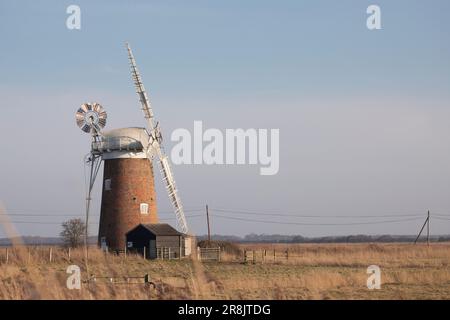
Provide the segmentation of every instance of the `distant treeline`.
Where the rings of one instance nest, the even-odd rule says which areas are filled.
[[[276,234],[272,235],[264,234],[250,234],[243,237],[218,235],[213,235],[211,238],[215,240],[237,242],[254,243],[370,243],[377,242],[381,243],[398,242],[414,242],[417,236],[413,235],[360,235],[338,236],[310,237],[305,237],[298,235],[280,235]],[[436,236],[430,236],[430,241],[435,242],[443,242],[450,241],[450,235],[438,235]],[[206,235],[197,236],[197,239],[202,240],[208,239]],[[424,241],[425,237],[422,236],[419,241]]]
[[[416,239],[416,235],[360,235],[338,236],[312,237],[305,237],[298,235],[283,235],[275,234],[271,235],[267,234],[250,234],[243,237],[223,235],[211,235],[212,240],[245,243],[378,243],[401,242],[407,243],[412,242]],[[58,237],[45,237],[25,236],[20,239],[27,245],[62,245],[63,243],[62,239]],[[429,237],[431,242],[446,242],[450,241],[450,235],[437,235]],[[11,240],[7,238],[0,238],[0,246],[11,246]],[[90,244],[97,244],[97,236],[92,236],[88,238]],[[207,235],[201,235],[196,237],[198,241],[207,240]],[[423,235],[420,240],[421,242],[425,241],[425,237]]]
[[[25,236],[18,239],[26,245],[63,245],[63,241],[62,238],[58,237],[47,237],[29,236]],[[10,246],[12,242],[11,239],[7,238],[0,238],[0,246]],[[92,236],[88,238],[88,242],[91,244],[96,244],[97,242],[97,236]]]

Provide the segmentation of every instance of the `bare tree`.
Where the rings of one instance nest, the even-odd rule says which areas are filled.
[[[83,242],[86,223],[82,219],[76,218],[78,219],[71,219],[61,224],[63,229],[60,234],[64,241],[65,245],[74,248],[80,246]]]

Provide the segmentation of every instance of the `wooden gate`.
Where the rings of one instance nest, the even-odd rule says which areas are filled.
[[[221,251],[220,247],[212,248],[203,248],[197,247],[197,256],[198,260],[203,261],[220,261],[221,257]]]

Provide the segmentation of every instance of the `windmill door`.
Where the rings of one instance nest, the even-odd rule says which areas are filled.
[[[157,257],[156,242],[157,241],[152,239],[152,240],[149,241],[149,258],[152,259],[156,259]]]

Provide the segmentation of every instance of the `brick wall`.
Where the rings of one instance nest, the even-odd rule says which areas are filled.
[[[106,237],[106,243],[110,249],[124,249],[126,244],[125,234],[140,223],[146,224],[159,222],[157,214],[156,199],[154,184],[153,166],[149,159],[113,159],[104,161],[104,168],[101,211],[98,242],[100,246],[102,237]],[[141,203],[148,203],[148,215],[141,214]],[[110,178],[110,190],[105,189],[105,182]]]

